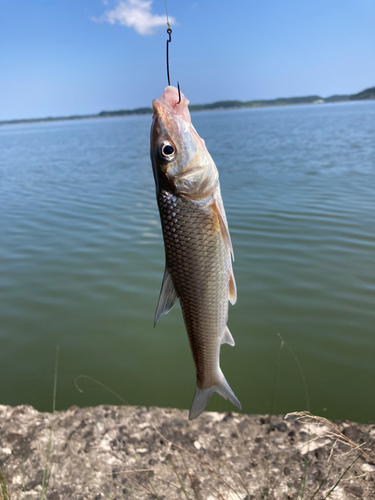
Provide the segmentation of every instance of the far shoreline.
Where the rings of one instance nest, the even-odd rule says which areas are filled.
[[[310,105],[338,103],[375,100],[375,87],[372,87],[356,94],[348,95],[334,95],[327,98],[322,98],[316,95],[311,96],[284,98],[280,98],[269,100],[237,101],[220,101],[208,104],[194,105],[188,106],[191,113],[207,111],[221,111],[245,109],[252,109],[282,107],[303,105],[307,104]],[[0,126],[56,122],[86,120],[106,118],[117,118],[152,115],[152,108],[137,108],[132,110],[104,111],[96,114],[84,115],[75,115],[69,116],[7,120],[0,121]]]

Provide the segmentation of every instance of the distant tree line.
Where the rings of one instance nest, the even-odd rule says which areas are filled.
[[[193,105],[189,106],[190,111],[249,108],[275,106],[282,106],[303,104],[324,103],[362,100],[375,99],[375,87],[371,87],[356,94],[346,95],[335,95],[325,98],[316,95],[300,97],[280,98],[268,100],[259,100],[245,101],[233,100],[219,101],[207,104]],[[152,107],[142,107],[130,110],[104,111],[97,114],[87,115],[76,115],[65,117],[51,117],[31,119],[0,121],[0,125],[57,121],[114,117],[152,114]]]

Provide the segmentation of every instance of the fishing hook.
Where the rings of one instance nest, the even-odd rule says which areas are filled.
[[[166,56],[167,72],[167,76],[168,84],[170,87],[170,83],[169,64],[169,43],[171,42],[171,38],[172,30],[170,27],[169,23],[167,23],[168,29],[167,28],[167,33],[169,36],[169,38],[166,43]]]
[[[167,23],[168,28],[167,31],[168,36],[169,34],[169,38],[166,42],[166,56],[167,74],[168,86],[170,86],[170,82],[169,63],[169,43],[171,42],[171,38],[172,30],[168,22]],[[180,89],[179,82],[177,82],[179,99],[177,103],[178,105],[181,101],[181,93]]]

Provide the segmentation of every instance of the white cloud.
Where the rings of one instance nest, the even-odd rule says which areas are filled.
[[[120,1],[115,9],[106,11],[101,18],[94,20],[100,22],[107,22],[114,25],[117,22],[125,26],[134,28],[140,35],[149,35],[154,33],[155,29],[161,26],[166,26],[166,15],[155,15],[151,13],[151,5],[153,0],[126,0],[124,1]],[[174,18],[168,17],[171,24],[175,22]]]

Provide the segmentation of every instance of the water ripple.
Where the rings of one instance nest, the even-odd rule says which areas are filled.
[[[59,394],[60,407],[103,402],[101,393],[84,400],[74,391],[73,378],[80,373],[89,373],[136,404],[188,407],[194,382],[192,364],[179,309],[173,311],[153,330],[153,317],[163,274],[164,253],[148,149],[150,117],[126,118],[0,127],[0,197],[2,203],[0,261],[0,294],[3,302],[0,317],[0,378],[15,382],[0,386],[0,402],[13,404],[30,403],[40,409],[50,409],[53,359],[56,343],[62,353]],[[375,398],[370,399],[375,372],[374,316],[375,284],[375,102],[356,103],[192,114],[194,122],[217,164],[236,258],[234,267],[238,288],[238,303],[229,310],[229,321],[238,349],[223,349],[222,364],[246,412],[268,412],[279,340],[276,333],[281,333],[299,357],[308,381],[312,411],[320,413],[323,407],[329,407],[326,416],[364,421],[374,418]],[[286,351],[281,358],[274,412],[292,411],[302,406],[298,368]],[[229,409],[224,400],[211,403],[210,409]],[[21,382],[26,378],[33,381],[32,390]]]

